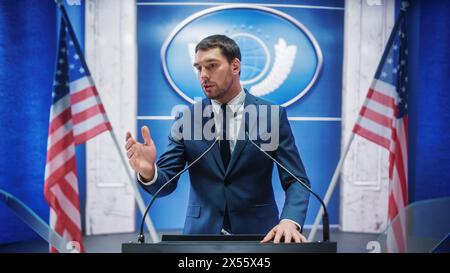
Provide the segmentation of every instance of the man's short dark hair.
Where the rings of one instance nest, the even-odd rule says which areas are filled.
[[[241,62],[241,56],[240,49],[234,40],[224,35],[212,35],[207,37],[202,40],[196,45],[195,52],[196,54],[200,50],[207,50],[215,48],[220,48],[221,52],[227,59],[230,64],[237,57]]]

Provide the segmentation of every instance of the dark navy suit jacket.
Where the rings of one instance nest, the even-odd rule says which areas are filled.
[[[229,165],[226,171],[222,162],[218,143],[201,159],[189,169],[189,173],[191,185],[188,206],[183,234],[219,234],[223,226],[225,208],[228,208],[231,230],[232,234],[264,234],[277,225],[280,219],[290,219],[303,226],[309,201],[309,193],[284,170],[278,168],[280,181],[286,194],[285,202],[280,216],[276,205],[272,183],[272,174],[274,163],[260,151],[250,143],[246,136],[245,140],[237,140]],[[199,156],[210,147],[214,140],[194,140],[176,139],[169,134],[169,142],[165,152],[161,155],[157,163],[158,176],[156,182],[143,188],[153,194],[166,182]],[[293,137],[285,109],[280,106],[279,123],[279,145],[277,149],[269,153],[302,181],[309,185],[308,179]],[[274,105],[266,101],[246,93],[244,106],[255,105],[258,109],[260,105]],[[178,183],[177,179],[160,192],[159,196],[167,195],[174,191]],[[204,99],[201,103],[203,108],[211,103],[209,99]],[[201,118],[202,125],[206,123],[211,117]],[[193,106],[190,106],[191,119],[193,120]],[[258,145],[262,143],[259,139],[255,141]]]

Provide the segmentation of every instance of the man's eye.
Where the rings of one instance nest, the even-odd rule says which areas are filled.
[[[218,65],[214,63],[212,64],[211,65],[210,63],[209,68],[211,68],[211,69],[216,67]]]

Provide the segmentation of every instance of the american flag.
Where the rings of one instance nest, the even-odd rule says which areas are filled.
[[[45,173],[44,196],[50,207],[50,227],[67,240],[76,242],[80,247],[79,251],[84,253],[84,247],[82,241],[82,233],[75,153],[75,145],[83,143],[101,133],[112,129],[96,88],[92,79],[70,23],[61,18],[56,70],[53,86],[52,100],[47,148],[47,155]],[[57,252],[56,248],[51,247],[50,252]]]
[[[408,140],[407,81],[408,83],[406,62],[408,53],[405,21],[404,16],[404,11],[402,11],[395,25],[388,42],[374,79],[368,92],[364,103],[360,111],[358,120],[353,128],[353,132],[389,150],[389,190],[388,219],[391,224],[387,237],[387,247],[389,252],[407,252],[407,220],[403,209],[408,203]]]

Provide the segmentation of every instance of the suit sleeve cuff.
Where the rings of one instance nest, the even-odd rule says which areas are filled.
[[[288,221],[296,225],[301,232],[302,228],[301,225],[297,223],[297,222],[290,219],[281,219],[280,222],[283,221]]]
[[[158,170],[156,164],[154,164],[155,174],[152,180],[148,181],[144,181],[143,177],[138,173],[137,174],[137,178],[139,182],[146,186],[148,186],[152,184],[157,180],[158,174]]]

